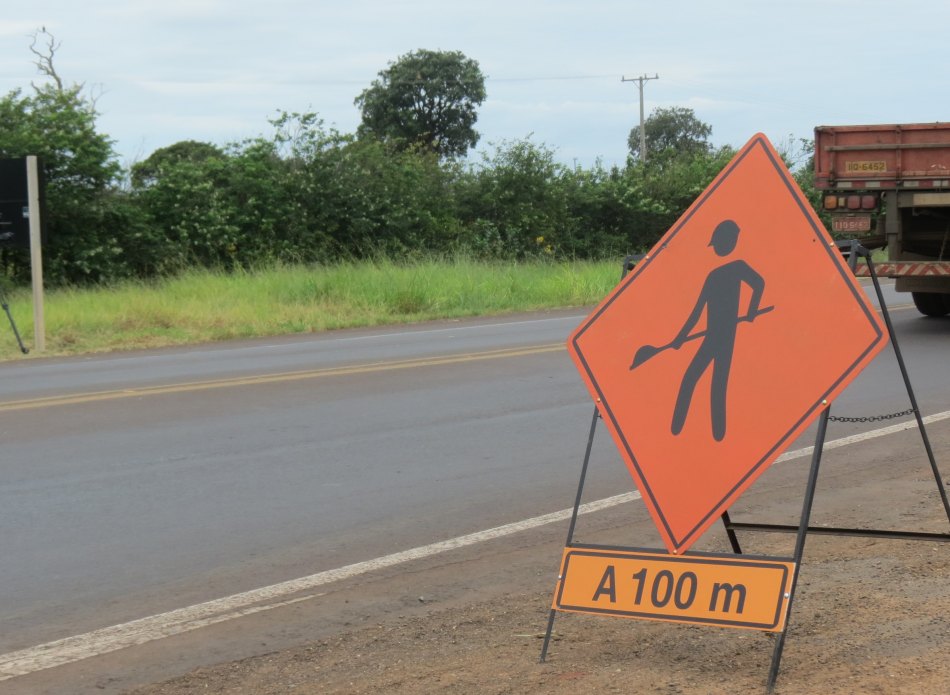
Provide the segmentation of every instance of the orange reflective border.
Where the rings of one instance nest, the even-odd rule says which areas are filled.
[[[787,615],[795,563],[791,561],[696,553],[675,556],[660,551],[570,547],[565,549],[553,604],[554,610],[685,623],[692,623],[778,632],[783,629]]]

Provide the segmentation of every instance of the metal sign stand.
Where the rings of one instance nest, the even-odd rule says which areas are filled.
[[[573,537],[575,529],[593,445],[597,422],[601,415],[595,406],[590,427],[588,440],[579,480],[575,501],[567,535],[565,547],[571,547],[573,543]],[[550,612],[546,631],[539,660],[542,664],[545,661],[551,638],[556,615],[556,611],[553,607]],[[641,259],[643,255],[629,255],[624,259],[621,280],[625,278],[628,272],[633,269],[636,262]]]
[[[733,553],[741,555],[742,551],[736,531],[759,531],[797,534],[793,556],[795,567],[788,599],[787,610],[789,617],[808,534],[869,537],[890,539],[950,542],[950,533],[932,533],[870,529],[813,527],[809,524],[830,413],[830,404],[826,404],[818,420],[815,444],[804,496],[799,525],[758,524],[732,521],[727,511],[722,514],[722,519]],[[849,259],[853,271],[859,256],[865,258],[888,332],[904,382],[948,521],[950,523],[950,503],[912,387],[869,251],[853,240],[845,246],[850,249]],[[590,459],[599,412],[595,407],[565,546],[571,548]],[[777,636],[767,682],[767,692],[773,692],[778,675],[789,623],[787,619],[784,626]],[[551,608],[539,661],[545,662],[551,639],[557,610]],[[627,257],[624,261],[624,276],[632,268],[635,257]]]
[[[807,534],[842,536],[853,536],[890,539],[950,542],[950,533],[931,533],[874,529],[837,528],[831,527],[811,527],[809,522],[826,430],[830,414],[830,404],[822,413],[819,422],[815,448],[806,488],[802,516],[798,526],[733,522],[725,512],[722,519],[734,551],[738,554],[742,552],[736,534],[737,530],[793,533],[797,535],[794,556],[796,566],[788,609],[790,613]],[[866,260],[877,298],[922,440],[947,518],[950,523],[950,503],[918,405],[875,269],[870,252],[854,240],[841,245],[848,250],[849,261],[853,272],[859,257]],[[787,622],[775,644],[767,685],[768,693],[772,692],[778,675],[788,624]]]
[[[18,330],[11,312],[9,306],[7,299],[2,287],[0,287],[0,306],[6,314],[20,350],[24,354],[28,354],[29,350],[25,346]]]

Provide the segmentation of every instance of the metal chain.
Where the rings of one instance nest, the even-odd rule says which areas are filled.
[[[915,413],[915,409],[912,408],[907,410],[890,414],[874,416],[856,417],[845,417],[829,416],[830,421],[850,423],[863,423],[883,421],[899,418]]]

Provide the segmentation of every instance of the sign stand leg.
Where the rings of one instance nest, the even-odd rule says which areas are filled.
[[[587,445],[578,485],[573,511],[567,535],[566,547],[572,546],[573,538],[580,506],[592,449],[597,423],[600,416],[598,410],[595,408],[591,423]],[[552,607],[550,614],[539,660],[542,664],[545,661],[553,629],[556,614],[556,610]]]
[[[593,415],[584,459],[582,467],[572,515],[567,536],[566,547],[570,547],[573,542],[573,536],[575,529],[591,454],[597,422],[600,417],[599,409],[595,408]],[[539,660],[542,664],[545,661],[551,638],[556,615],[556,611],[553,607],[550,612],[546,631]],[[629,255],[624,258],[622,266],[621,281],[625,278],[628,272],[632,270],[636,264],[642,257],[642,255]]]
[[[789,623],[788,619],[790,615],[804,550],[817,481],[818,474],[827,428],[828,419],[830,414],[830,405],[823,410],[820,417],[811,466],[805,493],[801,518],[798,529],[794,555],[795,567],[788,599],[786,625],[778,636],[774,650],[767,685],[767,692],[772,694],[777,677]]]
[[[918,426],[929,461],[948,520],[950,522],[950,503],[934,454],[916,399],[886,305],[876,271],[869,251],[860,245],[856,251],[865,257],[889,336]]]
[[[742,550],[732,524],[728,511],[728,509],[722,513],[721,517],[731,546],[734,553],[738,555],[742,555]]]
[[[539,660],[540,664],[545,662],[556,616],[556,611],[553,607],[550,611],[545,635]]]
[[[6,314],[20,350],[24,354],[28,354],[29,349],[25,347],[16,325],[9,307],[8,301],[2,288],[0,288],[0,306]]]

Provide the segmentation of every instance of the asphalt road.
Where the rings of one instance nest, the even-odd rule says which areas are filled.
[[[442,323],[90,358],[28,360],[0,365],[0,439],[3,443],[0,500],[0,654],[553,511],[570,507],[593,409],[562,344],[586,312],[576,310],[513,318]],[[925,319],[907,305],[906,296],[889,294],[887,300],[923,413],[950,411],[950,370],[945,369],[950,321]],[[908,405],[892,351],[888,348],[835,403],[835,414],[867,416],[903,410]],[[587,498],[597,499],[633,488],[607,436],[596,441]],[[831,436],[843,436],[881,424],[837,425]]]

